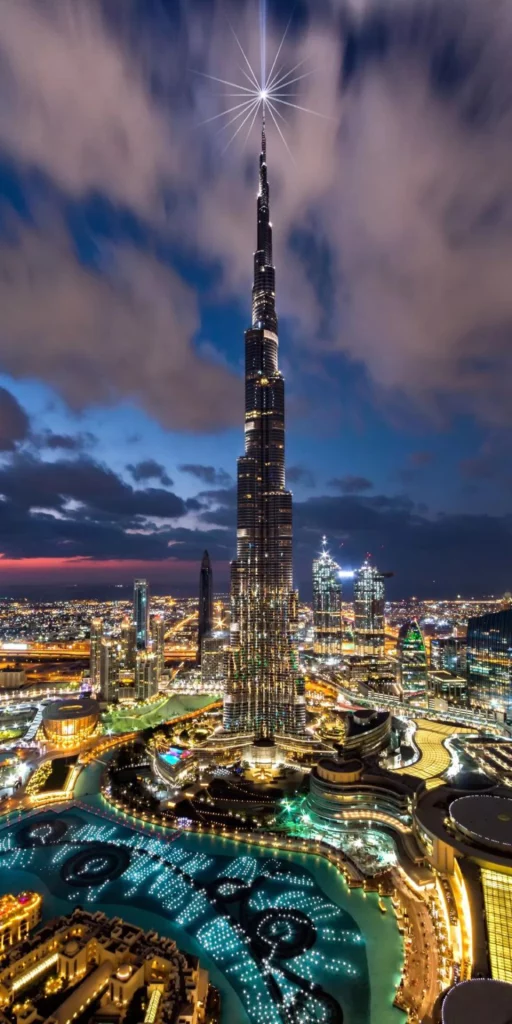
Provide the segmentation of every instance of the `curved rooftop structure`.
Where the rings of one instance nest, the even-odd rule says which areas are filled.
[[[465,837],[483,847],[506,853],[512,852],[512,797],[479,793],[457,798],[450,804],[449,815],[456,829]]]
[[[73,699],[75,698],[56,700],[47,705],[44,709],[43,714],[43,722],[55,722],[65,720],[73,720],[80,719],[89,715],[99,715],[99,705],[95,699],[88,697]]]
[[[486,979],[474,979],[469,981],[458,984],[449,991],[442,1005],[442,1024],[467,1024],[471,1021],[480,1024],[512,1024],[512,984]]]

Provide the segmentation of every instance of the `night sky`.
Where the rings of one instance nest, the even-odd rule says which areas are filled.
[[[204,547],[211,552],[217,590],[227,590],[229,560],[234,556],[235,470],[243,445],[243,331],[249,324],[259,138],[241,131],[226,151],[232,127],[219,132],[226,117],[202,123],[234,103],[230,87],[209,81],[203,73],[243,83],[243,58],[229,24],[233,25],[255,68],[260,66],[259,0],[69,0],[3,0],[0,27],[0,595],[43,585],[53,592],[75,583],[84,591],[145,574],[160,591],[194,592]],[[512,141],[512,5],[506,0],[315,0],[268,2],[266,39],[268,67],[292,14],[278,63],[287,69],[303,61],[293,101],[324,116],[289,108],[282,126],[291,155],[271,125],[267,137],[280,325],[280,362],[287,384],[287,480],[294,493],[295,584],[309,597],[311,564],[324,532],[342,568],[355,568],[370,551],[379,568],[395,572],[389,595],[448,596],[500,593],[511,587]]]

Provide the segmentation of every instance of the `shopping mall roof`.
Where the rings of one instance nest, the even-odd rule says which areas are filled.
[[[459,984],[450,990],[443,1003],[442,1010],[442,1024],[466,1024],[470,1021],[481,1024],[512,1024],[512,984],[486,979],[474,979]]]
[[[512,851],[512,797],[494,795],[479,793],[457,798],[450,805],[450,818],[459,832],[464,836],[481,846],[505,852]]]

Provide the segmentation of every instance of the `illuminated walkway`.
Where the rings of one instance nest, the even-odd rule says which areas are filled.
[[[409,775],[426,780],[442,775],[451,765],[452,759],[449,751],[444,744],[447,739],[452,738],[456,733],[463,734],[472,731],[466,728],[452,726],[454,725],[428,721],[424,719],[414,721],[417,727],[414,737],[414,741],[420,752],[420,757],[417,762],[407,767],[392,770],[400,774]]]

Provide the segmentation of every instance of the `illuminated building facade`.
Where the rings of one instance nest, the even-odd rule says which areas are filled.
[[[165,620],[161,614],[153,614],[150,620],[151,644],[152,651],[155,657],[155,662],[156,680],[158,684],[165,670]]]
[[[29,932],[39,923],[41,916],[42,897],[34,892],[23,892],[16,896],[10,894],[0,897],[0,954],[4,954],[9,947],[25,940]]]
[[[315,653],[322,657],[341,657],[342,649],[343,628],[342,621],[342,586],[340,576],[340,567],[331,556],[326,547],[326,536],[322,541],[322,550],[320,554],[313,562],[313,619],[315,636],[314,647]]]
[[[136,624],[128,617],[123,619],[121,626],[120,645],[121,649],[120,652],[121,666],[124,671],[134,671],[135,667],[136,639]]]
[[[76,1020],[120,1022],[125,1019],[141,1020],[141,994],[146,1008],[144,1019],[146,1024],[170,1021],[198,1024],[204,1022],[208,995],[208,975],[195,956],[182,954],[172,939],[160,937],[153,931],[147,933],[117,917],[110,919],[100,912],[91,913],[77,908],[69,916],[59,918],[27,939],[22,947],[9,950],[0,970],[0,1006],[7,1020],[34,1022],[45,1020],[63,1024],[71,1024]],[[49,994],[53,996],[54,1010],[48,1018],[45,1003]]]
[[[278,324],[275,306],[275,271],[272,260],[272,241],[267,174],[265,124],[263,120],[257,205],[257,247],[254,257],[254,282],[252,292],[252,325],[245,333],[245,453],[238,461],[237,556],[231,567],[231,644],[229,670],[224,702],[224,729],[235,735],[253,735],[256,739],[271,738],[278,734],[297,735],[303,733],[305,722],[305,702],[296,657],[290,637],[290,607],[292,600],[292,496],[285,486],[285,404],[284,381],[278,366]]]
[[[360,656],[368,656],[383,657],[384,653],[385,631],[385,620],[384,616],[385,602],[385,576],[374,565],[366,561],[354,574],[354,639],[355,653]]]
[[[442,637],[432,637],[430,644],[430,667],[434,670],[443,670],[455,674],[465,675],[467,669],[466,640],[465,636],[444,636]]]
[[[91,620],[90,629],[90,676],[92,687],[99,690],[100,684],[100,670],[101,648],[103,633],[103,619],[96,617]]]
[[[211,632],[213,625],[213,576],[210,557],[206,549],[203,554],[200,571],[199,588],[198,629],[198,659],[200,662],[202,655],[202,642],[204,637]]]
[[[84,740],[91,737],[97,728],[99,721],[99,705],[94,699],[86,697],[80,699],[56,700],[45,706],[43,713],[43,731],[46,738],[49,742],[59,748],[76,747]]]
[[[120,653],[119,646],[114,640],[103,637],[101,641],[99,661],[99,679],[100,699],[105,702],[110,703],[116,701],[118,697],[118,687],[120,663]]]
[[[422,632],[416,620],[409,620],[400,628],[397,647],[400,675],[400,683],[404,693],[425,689],[428,681],[428,669],[426,649]]]
[[[206,693],[210,687],[214,692],[225,685],[229,643],[229,634],[225,631],[217,630],[203,637],[202,644],[201,675],[201,681]]]
[[[145,701],[156,695],[158,691],[157,664],[156,656],[151,650],[142,650],[136,652],[135,679],[135,696],[138,701]]]
[[[508,721],[512,720],[512,608],[501,611],[469,619],[467,637],[467,663],[469,698],[472,706],[479,707],[502,716]]]
[[[144,650],[148,647],[149,633],[149,601],[148,582],[144,579],[135,579],[134,584],[133,611],[133,619],[135,627],[135,645],[137,650]]]

